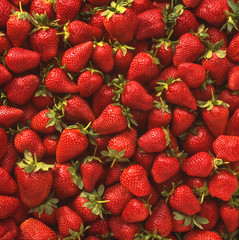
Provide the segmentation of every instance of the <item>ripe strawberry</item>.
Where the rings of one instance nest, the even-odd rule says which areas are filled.
[[[24,113],[22,118],[21,119],[21,123],[23,123],[25,125],[29,125],[32,118],[37,114],[39,110],[31,103],[31,101],[27,103],[21,107],[21,109]]]
[[[15,193],[17,189],[17,185],[13,178],[10,175],[4,168],[0,167],[0,176],[2,180],[0,184],[0,194],[3,195],[11,195]]]
[[[148,153],[161,152],[169,145],[170,141],[169,134],[167,130],[162,128],[153,128],[144,134],[139,138],[138,143],[139,147],[145,152]]]
[[[107,188],[104,193],[104,197],[106,210],[110,212],[114,215],[118,215],[121,214],[127,204],[130,200],[134,198],[134,196],[119,183]]]
[[[40,54],[34,51],[21,48],[17,47],[12,47],[8,52],[5,59],[7,67],[13,72],[16,73],[23,73],[27,71],[35,68],[39,65],[40,61]]]
[[[239,138],[239,124],[238,126],[239,120],[239,109],[237,109],[233,114],[229,120],[227,124],[226,131],[226,135],[234,136],[238,136]]]
[[[147,174],[146,170],[140,165],[135,164],[126,168],[123,172],[120,177],[120,182],[124,188],[125,188],[130,192],[136,196],[141,197],[146,196],[150,194],[150,185]]]
[[[108,224],[109,220],[108,219],[104,219],[98,218],[97,220],[90,222],[90,227],[91,228],[87,229],[87,233],[90,235],[95,235],[93,236],[99,235],[97,236],[102,236],[106,235],[105,236],[109,235],[110,232]]]
[[[232,232],[236,231],[239,225],[239,212],[238,208],[235,207],[237,206],[230,206],[230,202],[228,203],[223,203],[223,204],[220,208],[220,215],[225,225],[226,229],[228,233],[232,233]]]
[[[22,11],[21,4],[20,6],[20,11],[14,11],[12,15],[10,17],[7,22],[7,34],[10,40],[14,47],[18,47],[22,46],[25,41],[27,40],[28,36],[32,29],[32,25],[29,19],[30,19],[30,17],[28,13]]]
[[[133,10],[129,8],[130,4],[131,3],[121,2],[117,2],[111,2],[111,6],[108,7],[107,10],[102,13],[103,19],[103,23],[105,28],[109,34],[111,38],[111,39],[116,40],[120,42],[126,43],[132,41],[136,32],[138,24],[138,20],[136,15]]]
[[[225,50],[228,46],[228,42],[227,35],[225,31],[220,31],[220,29],[211,27],[209,27],[207,31],[207,33],[209,36],[208,41],[213,45],[218,42],[220,42],[223,38],[224,43],[222,47],[220,48],[223,50]]]
[[[48,74],[45,80],[45,84],[46,86],[51,92],[56,93],[71,93],[71,94],[79,92],[78,91],[78,89],[76,83],[73,81],[71,79],[63,69],[59,68],[53,68]]]
[[[79,11],[81,7],[81,1],[79,0],[70,0],[66,2],[67,1],[61,0],[56,0],[55,4],[56,18],[57,19],[59,19],[59,23],[62,24],[64,24],[68,22],[68,21],[72,21],[75,17]]]
[[[109,226],[112,232],[114,237],[120,240],[129,239],[134,239],[135,234],[140,232],[140,228],[138,224],[138,223],[125,223],[121,216],[111,216],[109,220]]]
[[[88,240],[101,240],[97,237],[93,236],[89,236],[85,239]]]
[[[110,0],[89,0],[89,3],[93,5],[94,6],[98,7],[103,6],[105,6],[109,4]]]
[[[228,85],[229,89],[231,89],[233,91],[238,91],[239,89],[239,84],[238,80],[239,68],[238,66],[235,66],[231,68],[228,73]]]
[[[201,0],[182,0],[183,4],[186,6],[190,8],[194,8],[198,6]]]
[[[30,14],[33,15],[33,11],[35,14],[46,14],[50,20],[52,18],[55,16],[55,11],[54,13],[53,7],[50,1],[46,0],[34,0],[31,2],[30,9]]]
[[[18,231],[17,225],[16,224],[13,220],[9,219],[4,220],[0,221],[0,238],[3,240],[15,239],[17,235]]]
[[[103,78],[103,74],[99,71],[95,69],[89,69],[80,74],[77,84],[79,92],[82,97],[88,97],[95,93],[98,89],[99,90],[102,85],[104,80]]]
[[[226,0],[218,0],[220,1],[215,0],[209,1],[211,0],[201,0],[200,4],[197,7],[193,12],[195,15],[195,16],[204,20],[208,23],[213,25],[214,26],[219,27],[225,22],[226,18],[226,11],[229,11],[229,8]]]
[[[41,159],[45,153],[45,148],[40,137],[39,136],[36,132],[30,129],[27,129],[22,131],[16,135],[14,140],[14,144],[16,148],[20,153],[24,153],[27,150],[33,154],[36,154],[37,159]]]
[[[46,151],[46,156],[54,156],[56,155],[56,151],[59,138],[59,136],[54,134],[48,134],[50,135],[46,135],[43,139],[43,143],[45,147]]]
[[[0,20],[0,27],[5,27],[10,15],[12,14],[11,10],[15,10],[16,11],[18,10],[12,3],[7,0],[2,0],[0,3],[0,13],[1,11]]]
[[[222,240],[221,236],[217,233],[213,231],[203,230],[193,230],[189,231],[186,235],[186,236],[185,240],[196,240],[201,239],[210,240],[208,239],[213,240]]]
[[[18,184],[22,202],[26,205],[31,208],[35,207],[43,202],[48,196],[50,192],[52,186],[53,178],[52,173],[49,169],[54,167],[54,165],[43,164],[42,162],[37,162],[36,158],[30,152],[26,151],[24,153],[24,159],[20,162],[19,162],[15,168],[15,173],[16,179]]]
[[[75,46],[75,47],[70,48],[67,50],[65,52],[62,59],[62,63],[63,67],[65,65],[66,70],[73,73],[78,73],[84,68],[90,57],[92,53],[93,47],[93,43],[90,41],[83,43]]]
[[[180,168],[180,164],[177,158],[168,156],[164,153],[160,153],[155,157],[151,171],[151,174],[153,178],[156,183],[162,183],[176,175]]]
[[[208,186],[209,192],[212,197],[216,197],[224,201],[229,201],[230,198],[233,193],[237,190],[238,186],[238,181],[237,177],[230,172],[226,170],[218,170],[218,171],[214,173],[212,177],[210,178]]]
[[[162,236],[165,237],[169,235],[172,229],[172,219],[170,211],[168,205],[162,200],[157,203],[157,204],[152,210],[152,214],[148,217],[145,223],[145,229],[153,233],[155,229],[157,229],[157,233]]]
[[[127,76],[127,80],[132,81],[136,81],[142,84],[143,84],[154,79],[160,73],[160,69],[158,65],[159,63],[158,59],[152,56],[148,53],[144,52],[141,52],[135,56],[132,61],[130,65],[129,70]]]
[[[39,80],[37,76],[30,74],[32,75],[27,75],[20,77],[16,77],[14,78],[8,83],[4,86],[4,91],[6,94],[9,100],[15,104],[20,105],[22,105],[26,103],[30,100],[32,96],[35,92],[39,84]],[[21,91],[21,94],[19,94],[19,91]]]
[[[159,9],[149,9],[151,10],[144,11],[137,16],[138,20],[138,27],[135,35],[135,39],[138,40],[144,40],[152,38],[160,38],[164,36],[165,36],[165,24],[163,20],[163,15],[161,10]]]
[[[183,213],[187,215],[193,215],[199,212],[201,208],[200,204],[198,200],[194,194],[189,186],[183,184],[183,185],[178,186],[170,197],[169,199],[169,203],[172,208]]]
[[[1,55],[6,51],[7,51],[11,48],[11,44],[7,36],[7,35],[0,31],[0,55]]]
[[[15,124],[21,119],[23,115],[23,111],[17,108],[14,108],[7,105],[2,105],[4,106],[0,106],[0,125],[6,128],[8,128],[14,125]]]
[[[40,221],[33,218],[27,218],[20,226],[20,230],[25,240],[26,239],[42,239],[57,240],[57,234],[50,228],[46,225]]]
[[[213,169],[213,159],[209,153],[205,152],[198,152],[198,153],[190,157],[185,159],[182,164],[182,169],[186,174],[190,176],[207,177],[212,173]]]
[[[237,46],[239,41],[239,34],[236,34],[231,41],[227,49],[227,55],[230,60],[237,63],[239,60],[238,54],[238,50]]]
[[[238,153],[239,137],[235,136],[230,136],[222,135],[218,137],[217,137],[213,144],[213,149],[215,153],[217,158],[220,158],[224,160],[225,161],[233,162],[238,160]]]
[[[29,0],[21,0],[23,1],[17,0],[10,0],[14,5],[19,6],[19,3],[22,2],[22,5],[26,5],[31,1]]]
[[[177,71],[178,77],[182,79],[190,88],[196,88],[200,87],[200,86],[206,78],[206,69],[202,66],[198,64],[190,63],[182,63],[177,67]]]
[[[8,196],[1,195],[0,198],[0,219],[5,219],[12,215],[13,212],[16,211],[19,206],[19,200],[16,198]]]
[[[10,72],[1,64],[0,65],[0,86],[1,86],[9,82],[12,78],[12,76]]]
[[[219,100],[221,100],[226,103],[230,105],[230,110],[229,108],[230,113],[233,113],[239,106],[239,94],[235,94],[235,92],[232,92],[232,91],[228,89],[225,89],[221,91],[219,95]]]

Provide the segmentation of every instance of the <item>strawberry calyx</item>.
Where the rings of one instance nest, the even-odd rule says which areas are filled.
[[[4,34],[1,30],[0,33],[0,37],[2,37],[6,35],[7,34]]]
[[[167,113],[171,113],[171,110],[167,104],[165,100],[163,100],[160,96],[160,102],[156,100],[152,101],[154,102],[154,106],[152,107],[159,109],[161,109],[162,113],[167,112]]]
[[[115,14],[121,14],[125,13],[126,9],[132,5],[130,4],[134,1],[132,0],[118,0],[116,1],[117,2],[113,1],[109,4],[111,5],[107,7],[107,11],[106,9],[102,14],[102,16],[106,16],[107,20],[108,20]]]
[[[46,171],[50,171],[48,170],[54,168],[54,165],[50,164],[47,164],[43,162],[38,162],[37,159],[36,154],[33,155],[30,151],[26,150],[24,152],[24,158],[19,162],[17,164],[20,168],[24,168],[25,172],[29,173],[36,172],[41,171],[39,170]]]
[[[69,229],[69,232],[71,236],[69,236],[62,239],[65,240],[73,240],[77,239],[79,240],[84,239],[81,237],[84,237],[84,233],[88,228],[89,230],[90,226],[88,226],[84,228],[84,226],[85,225],[81,224],[79,232],[75,231],[71,229]]]
[[[99,74],[104,78],[104,76],[103,72],[99,71],[98,69],[94,69],[92,64],[91,61],[89,61],[90,67],[85,68],[80,72],[90,71],[92,76],[94,73],[98,73]]]
[[[52,93],[51,92],[45,85],[46,84],[40,84],[37,90],[36,91],[34,96],[37,97],[41,96],[43,97],[50,96],[48,97],[53,97]]]
[[[111,201],[109,200],[102,200],[105,189],[104,185],[101,184],[98,188],[96,192],[95,188],[91,193],[84,191],[80,194],[80,197],[87,199],[88,201],[84,203],[83,207],[88,207],[86,208],[91,209],[91,212],[95,215],[99,215],[103,220],[103,214],[109,214],[109,212],[104,209],[104,203]]]
[[[238,235],[239,231],[237,228],[237,230],[231,233],[223,232],[219,233],[223,240],[237,240],[238,239]]]
[[[206,26],[203,24],[202,24],[198,27],[198,31],[197,32],[191,31],[192,34],[197,37],[203,42],[205,42],[205,39],[209,38],[209,34],[206,33],[208,29],[204,27]]]
[[[37,212],[39,217],[40,217],[43,212],[44,212],[48,215],[52,215],[54,208],[56,209],[58,208],[57,203],[60,201],[56,198],[54,198],[54,192],[52,192],[47,198],[44,202],[39,205],[35,207],[30,209],[29,212],[29,213],[33,212]]]
[[[67,168],[68,172],[71,173],[71,177],[75,185],[78,186],[79,189],[83,189],[83,182],[81,176],[78,175],[78,171],[80,167],[80,161],[75,161],[77,162],[72,161],[71,164],[71,166]]]
[[[217,170],[219,169],[219,167],[230,163],[228,162],[224,162],[223,159],[213,158],[213,165],[214,171],[210,174],[213,174],[213,172],[219,173],[218,172]]]
[[[232,195],[228,203],[228,205],[232,208],[237,207],[235,208],[239,209],[239,187]]]
[[[107,150],[105,150],[101,151],[101,153],[102,157],[106,158],[106,162],[112,162],[111,165],[111,169],[114,166],[115,162],[130,162],[128,158],[123,158],[124,154],[125,154],[125,150],[119,151],[119,152],[115,149],[111,149],[111,148],[107,146]]]
[[[203,59],[201,58],[210,59],[212,56],[214,52],[219,58],[224,58],[226,55],[226,50],[221,50],[222,46],[223,48],[224,43],[224,39],[222,39],[222,40],[212,45],[209,41],[205,41],[205,42],[207,46],[207,48],[205,54],[200,58]]]
[[[169,130],[169,126],[167,126],[167,128],[162,127],[162,129],[165,135],[166,144],[166,148],[168,146],[170,146],[171,142]]]
[[[181,225],[183,226],[187,226],[191,225],[191,226],[193,229],[195,225],[196,226],[200,229],[204,229],[203,228],[201,224],[207,224],[209,223],[208,219],[205,218],[200,216],[194,215],[186,215],[182,213],[177,211],[173,211],[175,221],[176,220],[184,220],[184,224]]]
[[[134,240],[171,240],[168,238],[163,237],[159,235],[158,236],[157,226],[152,233],[144,229],[141,230],[141,233],[136,233],[134,237]]]
[[[10,17],[13,16],[17,16],[17,19],[23,19],[21,20],[25,21],[27,20],[31,22],[32,18],[31,20],[32,17],[29,13],[22,10],[22,5],[20,0],[19,5],[19,10],[21,11],[15,11],[14,9],[10,10],[12,11],[12,15],[11,13]]]
[[[183,181],[179,181],[177,184],[174,182],[172,182],[172,188],[169,192],[169,188],[168,187],[164,185],[163,187],[163,191],[161,191],[161,195],[166,198],[165,201],[167,203],[169,199],[169,197],[173,194],[175,190]]]
[[[168,90],[169,86],[175,82],[182,81],[180,78],[174,79],[176,78],[172,77],[170,78],[166,81],[160,80],[157,82],[157,85],[160,85],[157,87],[155,87],[156,93],[157,91],[157,96],[161,96],[161,94],[162,94],[164,90]]]
[[[209,71],[207,71],[206,74],[206,78],[202,83],[199,88],[202,93],[204,90],[207,90],[207,86],[210,85],[211,85],[216,81],[212,79],[211,78],[209,74]]]
[[[97,146],[95,146],[94,152],[92,156],[88,156],[84,158],[83,162],[84,164],[88,162],[92,162],[94,160],[98,161],[103,164],[102,160],[98,157],[96,155],[97,150]]]
[[[109,41],[110,43],[113,48],[113,54],[115,54],[118,50],[122,50],[123,54],[124,57],[126,55],[128,50],[131,50],[132,51],[136,49],[132,47],[121,43],[116,40],[112,45],[112,43],[110,39]]]
[[[0,101],[2,104],[3,105],[7,105],[9,100],[8,100],[7,96],[2,89],[0,92]]]
[[[138,198],[139,200],[143,202],[145,207],[148,209],[149,213],[150,216],[152,213],[152,206],[149,202],[152,196],[152,194],[150,194],[146,200],[146,197],[142,198]]]
[[[204,181],[204,186],[200,188],[196,186],[196,187],[197,188],[192,190],[195,195],[197,196],[200,203],[201,205],[203,202],[205,197],[209,196],[209,193],[210,195],[208,188],[207,183],[208,182]]]

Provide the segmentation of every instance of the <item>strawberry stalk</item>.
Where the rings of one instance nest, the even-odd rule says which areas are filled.
[[[170,78],[169,78],[166,82],[162,80],[161,80],[156,83],[160,86],[159,87],[155,87],[156,93],[157,91],[157,96],[161,96],[164,90],[168,90],[169,86],[175,82],[179,81],[183,81],[179,78],[175,79],[172,77]]]
[[[81,189],[83,189],[83,182],[81,176],[78,175],[78,171],[80,167],[80,163],[79,161],[73,162],[72,160],[72,166],[71,166],[67,168],[68,172],[72,173],[71,174],[71,177],[75,185],[79,187]]]
[[[134,240],[145,240],[149,239],[156,240],[171,240],[168,238],[163,237],[159,235],[158,236],[157,226],[152,233],[144,229],[141,229],[141,233],[136,233],[134,237]]]

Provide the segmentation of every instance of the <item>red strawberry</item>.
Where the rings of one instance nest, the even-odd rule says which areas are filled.
[[[5,196],[1,195],[0,198],[0,219],[5,219],[12,215],[13,212],[16,211],[19,206],[19,200],[16,198],[8,196]]]
[[[135,164],[126,168],[123,172],[120,177],[120,181],[123,187],[136,196],[141,197],[146,196],[150,194],[150,185],[147,174],[146,170],[140,165]]]
[[[227,48],[228,44],[228,42],[227,35],[225,31],[220,31],[220,29],[211,27],[209,27],[207,31],[207,33],[209,36],[209,37],[208,41],[213,45],[218,42],[220,42],[223,38],[224,43],[221,49],[223,50]]]
[[[141,52],[135,56],[132,61],[127,75],[127,80],[132,81],[136,81],[142,84],[152,80],[160,73],[160,69],[158,65],[159,63],[158,59],[152,56],[148,53],[144,52]]]
[[[38,113],[38,109],[30,102],[28,102],[28,103],[22,106],[21,109],[24,113],[23,117],[21,119],[21,123],[23,123],[25,125],[29,125],[32,118]]]
[[[4,106],[0,106],[0,125],[6,128],[8,128],[12,126],[16,123],[21,119],[23,115],[23,111],[17,108],[14,108],[7,105],[2,105]]]
[[[79,0],[70,0],[66,2],[67,1],[61,0],[56,0],[55,7],[56,15],[56,19],[59,19],[59,23],[62,24],[64,24],[68,22],[68,21],[72,21],[79,11],[81,7],[81,1]]]
[[[46,14],[50,20],[52,18],[55,16],[55,11],[54,13],[53,7],[51,3],[52,2],[50,2],[46,0],[33,0],[31,3],[30,9],[30,13],[32,16],[34,11],[36,15],[37,14]]]
[[[78,89],[76,83],[73,81],[71,79],[63,69],[59,68],[53,68],[48,74],[45,80],[45,84],[48,89],[52,92],[57,93],[77,93],[78,91]]]
[[[140,232],[140,228],[138,224],[139,223],[128,223],[124,222],[121,216],[111,216],[109,220],[109,226],[113,233],[113,236],[120,240],[129,239],[129,240],[134,239],[135,234]]]
[[[1,55],[6,51],[7,51],[11,48],[11,44],[7,36],[8,35],[6,35],[2,32],[0,30],[0,55]]]
[[[135,35],[135,39],[138,40],[144,40],[152,38],[160,38],[164,36],[165,36],[165,24],[163,20],[163,18],[162,11],[159,9],[151,9],[141,13],[137,16],[138,20],[138,27]]]
[[[182,0],[183,4],[186,6],[190,8],[194,8],[198,6],[201,0]]]
[[[23,1],[17,0],[10,0],[14,5],[19,6],[19,3],[22,2],[22,5],[26,5],[31,1],[29,0],[21,0]]]
[[[35,92],[39,84],[39,80],[37,76],[30,74],[32,75],[27,75],[22,77],[18,77],[14,78],[8,83],[4,86],[4,90],[9,100],[14,103],[18,105],[22,105],[26,103],[30,100],[32,96]],[[21,94],[17,94],[19,93],[20,90],[21,92]]]
[[[9,82],[12,78],[12,76],[10,72],[1,64],[0,65],[0,86],[4,85],[4,84]]]
[[[232,232],[236,231],[239,225],[239,212],[238,208],[235,207],[237,206],[230,206],[230,203],[224,203],[220,208],[220,215],[226,227],[226,229],[228,233],[232,233]]]
[[[94,236],[98,235],[101,236],[105,235],[105,236],[109,235],[110,232],[108,224],[109,220],[108,219],[104,219],[98,218],[97,220],[90,222],[90,227],[87,231],[88,234],[90,235],[94,235]]]
[[[54,165],[45,164],[41,162],[37,162],[36,157],[26,150],[24,153],[24,159],[20,162],[19,162],[15,168],[15,173],[16,179],[18,184],[22,202],[26,205],[31,208],[35,207],[43,202],[48,196],[50,192],[52,185],[53,179],[52,172],[48,169],[54,167]]]
[[[97,7],[97,6],[101,7],[99,6],[105,6],[109,4],[110,0],[89,0],[89,3],[92,4],[92,5]]]
[[[17,225],[16,224],[13,220],[9,219],[4,220],[0,221],[0,238],[3,240],[15,239],[17,235],[18,231]]]
[[[11,3],[7,0],[2,0],[0,4],[0,27],[5,27],[10,15],[12,14],[11,10],[13,10],[17,11],[18,9]]]
[[[222,240],[221,236],[217,233],[212,231],[202,230],[193,230],[189,231],[186,235],[186,236],[185,240],[196,240],[200,239],[211,240]]]
[[[93,47],[93,43],[90,41],[83,43],[75,46],[75,47],[70,48],[67,50],[65,52],[62,59],[62,65],[65,65],[67,71],[74,73],[78,73],[84,68],[90,57],[92,53]]]
[[[234,136],[238,136],[239,138],[239,124],[238,126],[239,120],[239,109],[237,109],[233,114],[229,120],[227,124],[226,133],[226,135]]]
[[[56,155],[56,151],[59,138],[59,136],[58,135],[50,134],[48,135],[46,135],[43,139],[43,143],[46,149],[46,153],[44,153],[48,156],[54,156]]]
[[[209,153],[205,152],[198,152],[198,153],[190,157],[185,159],[182,164],[182,169],[186,174],[190,176],[207,177],[212,173],[213,169],[213,159]]]
[[[154,160],[153,165],[151,170],[151,174],[153,178],[156,183],[162,183],[176,175],[177,173],[180,169],[180,164],[177,158],[168,156],[164,153],[159,153]]]
[[[191,89],[191,91],[193,95],[197,101],[207,101],[211,99],[212,95],[212,93],[215,94],[215,89],[213,85],[212,84],[213,82],[209,77],[207,73],[208,78],[203,82],[199,88]]]
[[[128,8],[129,5],[130,7],[130,3],[118,2],[119,1],[115,2],[111,2],[111,6],[108,7],[107,10],[102,13],[103,19],[103,23],[105,27],[105,28],[110,35],[110,36],[113,40],[117,40],[120,42],[126,43],[132,41],[134,37],[138,24],[138,20],[136,15],[132,9]]]
[[[180,186],[176,188],[172,195],[170,196],[169,201],[170,206],[176,210],[181,212],[187,215],[193,215],[199,212],[201,208],[199,201],[193,193],[190,187],[186,185],[180,185]]]
[[[227,49],[227,55],[230,60],[237,63],[239,60],[238,50],[237,46],[239,41],[239,33],[235,35],[231,41]]]
[[[7,65],[9,69],[15,73],[23,73],[27,71],[35,68],[39,65],[40,61],[40,54],[34,51],[21,48],[17,47],[12,47],[8,52],[5,59]]]
[[[14,144],[16,148],[20,153],[24,153],[27,150],[33,154],[36,154],[37,159],[41,159],[45,153],[45,148],[38,134],[34,131],[30,129],[27,129],[22,131],[16,135],[14,140]]]
[[[151,1],[149,0],[134,0],[132,3],[131,9],[138,15],[139,14],[145,11],[153,8],[153,5]]]
[[[20,229],[24,239],[37,239],[41,238],[42,239],[57,240],[57,234],[50,228],[46,225],[40,221],[33,218],[29,218],[23,222],[20,226]]]
[[[208,186],[209,192],[212,197],[216,197],[224,201],[229,201],[230,198],[233,193],[237,190],[238,186],[238,181],[237,177],[230,172],[226,170],[218,170],[218,171],[214,173],[212,177],[210,178]]]
[[[28,13],[27,12],[23,12],[20,4],[20,11],[14,11],[12,15],[10,17],[7,22],[7,34],[12,43],[14,47],[18,47],[22,46],[25,41],[27,40],[28,36],[32,29],[32,26],[30,20],[29,22],[30,17]]]
[[[147,132],[139,138],[138,143],[139,146],[144,152],[149,153],[157,152],[161,152],[169,145],[170,141],[169,134],[167,130],[166,129],[158,128],[153,128]]]
[[[233,91],[238,91],[239,89],[239,83],[238,79],[239,75],[238,76],[239,72],[239,66],[235,66],[231,68],[228,73],[228,85],[229,89],[231,89]]]
[[[153,233],[156,228],[157,230],[156,234],[157,233],[162,236],[165,237],[169,235],[172,229],[172,219],[170,211],[168,205],[162,200],[157,203],[157,204],[152,210],[152,214],[148,217],[145,223],[145,229]]]
[[[146,204],[136,198],[134,198],[128,202],[122,213],[122,219],[125,220],[123,221],[128,223],[141,222],[148,218],[149,213],[149,209],[148,209]]]
[[[232,91],[228,89],[225,89],[221,91],[219,95],[219,100],[221,100],[226,103],[230,105],[230,110],[229,108],[230,113],[233,113],[239,106],[239,94],[235,94],[235,92],[232,92]]]
[[[17,185],[13,178],[10,175],[6,170],[0,167],[0,176],[2,180],[0,184],[0,194],[3,195],[11,195],[15,193],[17,189]]]

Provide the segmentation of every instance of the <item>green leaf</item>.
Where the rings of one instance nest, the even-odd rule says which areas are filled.
[[[178,220],[182,220],[185,219],[185,214],[177,212],[178,211],[174,211],[173,213],[174,215],[174,219]]]
[[[99,196],[103,196],[103,194],[105,190],[105,188],[103,184],[101,184],[98,188],[97,192]]]
[[[200,223],[201,224],[208,224],[209,222],[209,220],[203,217],[197,216],[196,217],[196,221]]]

